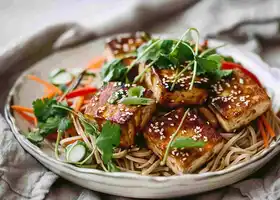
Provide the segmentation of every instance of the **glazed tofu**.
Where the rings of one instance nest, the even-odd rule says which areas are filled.
[[[196,77],[193,89],[189,90],[190,83],[192,79],[192,71],[188,70],[181,76],[175,85],[174,90],[170,91],[171,86],[174,81],[174,77],[177,71],[170,69],[159,69],[151,68],[145,75],[144,81],[147,87],[152,90],[156,99],[162,106],[171,108],[178,107],[182,107],[188,105],[199,105],[204,103],[207,99],[208,95],[207,88],[209,84],[209,79],[205,77]],[[139,69],[139,74],[145,70],[145,64],[140,64]]]
[[[116,58],[122,58],[127,57],[129,53],[130,54],[136,52],[136,49],[143,44],[149,40],[150,38],[149,34],[148,34],[144,32],[135,32],[137,33],[125,34],[121,34],[114,38],[109,39],[106,43],[105,48],[105,54],[108,61],[113,59]]]
[[[101,128],[103,123],[108,120],[121,126],[121,136],[120,147],[129,147],[134,144],[134,138],[136,133],[142,129],[151,118],[154,111],[155,111],[156,105],[155,103],[146,106],[142,105],[132,106],[119,103],[114,103],[110,102],[110,98],[117,93],[123,96],[129,88],[135,85],[124,84],[115,82],[111,82],[102,88],[100,92],[93,97],[91,101],[88,105],[85,111],[86,116],[90,118],[94,118],[97,122]],[[143,96],[149,98],[153,95],[150,90],[146,90]]]
[[[193,172],[197,170],[216,154],[218,153],[223,146],[224,143],[222,138],[220,135],[211,125],[201,118],[195,110],[191,109],[187,114],[182,126],[179,131],[175,139],[181,137],[191,138],[196,141],[199,140],[206,142],[203,148],[184,148],[178,149],[174,148],[170,150],[166,163],[176,174],[189,173]],[[143,132],[149,148],[157,155],[162,159],[164,155],[167,146],[173,133],[175,132],[178,127],[185,112],[184,108],[179,108],[157,118],[149,123],[146,127]]]
[[[210,100],[210,107],[215,114],[219,122],[224,129],[228,132],[232,131],[246,125],[269,109],[271,102],[265,90],[261,87],[251,78],[240,70],[234,70],[232,76],[226,79],[222,79],[218,82],[212,86],[212,93]]]

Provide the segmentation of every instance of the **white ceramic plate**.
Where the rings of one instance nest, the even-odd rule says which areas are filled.
[[[259,169],[280,151],[279,140],[272,142],[271,146],[259,155],[246,162],[234,166],[228,169],[215,172],[211,172],[200,174],[188,174],[180,176],[162,177],[155,177],[143,176],[130,173],[107,173],[99,170],[78,168],[72,165],[59,162],[54,157],[54,152],[46,145],[39,148],[28,141],[21,133],[28,131],[28,124],[18,116],[11,113],[10,106],[12,103],[31,107],[32,101],[43,94],[43,90],[39,85],[25,79],[25,74],[34,74],[46,80],[48,79],[48,74],[52,69],[65,67],[70,68],[85,67],[94,56],[99,55],[103,52],[104,44],[104,40],[98,40],[76,48],[51,55],[33,66],[21,75],[14,85],[8,97],[5,112],[6,118],[10,125],[15,136],[22,146],[27,151],[46,167],[64,178],[89,189],[111,194],[129,197],[146,198],[166,198],[194,194],[219,188],[234,183],[243,179]],[[280,84],[280,70],[271,68],[264,63],[259,57],[251,53],[241,51],[231,46],[220,49],[221,53],[233,56],[236,60],[240,62],[252,72],[257,75],[262,83],[267,89],[269,94],[273,100],[273,106],[274,110],[279,109],[279,102],[280,93],[276,86]],[[210,41],[210,46],[214,45],[218,45],[219,41]]]

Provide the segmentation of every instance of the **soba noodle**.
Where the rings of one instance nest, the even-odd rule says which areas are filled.
[[[211,157],[206,164],[194,173],[199,173],[212,172],[226,169],[238,164],[249,160],[253,157],[260,154],[265,150],[264,143],[259,130],[254,125],[252,121],[249,125],[240,130],[236,133],[220,133],[224,139],[224,145],[218,154]],[[160,166],[160,159],[150,150],[146,148],[132,147],[134,148],[126,149],[116,148],[113,157],[118,168],[122,171],[144,175],[159,176],[170,176],[176,174],[167,166]],[[94,162],[92,165],[84,165],[83,167],[100,169],[107,171],[101,158],[101,153],[95,145],[93,136],[87,139],[87,145],[94,150],[93,158]],[[264,114],[266,119],[270,124],[275,133],[280,132],[280,120],[274,112],[269,111]],[[79,130],[80,126],[79,123],[74,123]],[[269,145],[272,143],[273,139],[269,138]],[[46,141],[48,146],[52,145]],[[280,136],[277,134],[276,139]]]

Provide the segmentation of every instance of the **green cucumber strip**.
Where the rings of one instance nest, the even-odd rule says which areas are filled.
[[[58,75],[59,74],[66,71],[64,70],[66,69],[59,68],[55,68],[57,69],[54,69],[50,72],[49,77],[51,79]]]
[[[83,144],[79,143],[75,143],[73,144],[68,148],[66,148],[66,160],[69,162],[75,163],[81,161],[85,156],[87,151],[85,146]]]
[[[70,73],[66,72],[61,72],[51,79],[51,82],[56,85],[62,85],[67,84],[72,81],[73,77]]]

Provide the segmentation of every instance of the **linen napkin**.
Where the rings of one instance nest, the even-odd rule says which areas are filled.
[[[164,32],[179,35],[189,27],[197,27],[204,37],[218,38],[227,40],[249,50],[261,53],[269,47],[279,42],[279,36],[280,2],[276,0],[235,0],[211,0],[197,1],[193,0],[185,1],[181,0],[165,1],[142,1],[138,0],[131,3],[120,12],[112,12],[110,16],[106,16],[100,24],[84,27],[74,23],[67,23],[55,25],[44,30],[0,56],[0,87],[1,91],[0,100],[2,108],[9,88],[21,71],[50,54],[99,37],[122,32],[144,30],[156,33]],[[19,145],[2,116],[0,116],[0,141],[1,145],[0,152],[0,199],[74,199],[84,200],[91,199],[130,199],[103,194],[85,189],[62,179],[42,166]],[[279,178],[280,156],[276,156],[264,169],[247,179],[231,186],[203,194],[187,197],[189,199],[196,199],[200,200],[209,199],[280,199],[280,183]]]

